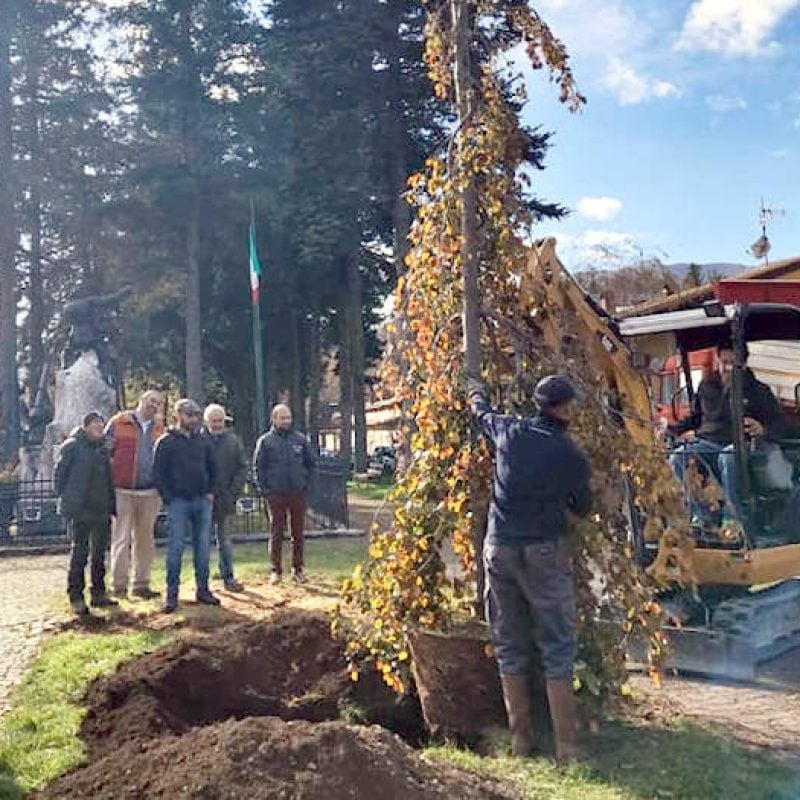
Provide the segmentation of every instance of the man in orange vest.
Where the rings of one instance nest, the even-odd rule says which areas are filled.
[[[142,394],[135,410],[120,412],[111,418],[106,428],[106,436],[110,446],[112,474],[116,497],[116,519],[111,538],[111,566],[113,594],[124,598],[127,594],[131,557],[133,553],[133,595],[143,599],[153,599],[161,594],[150,588],[150,574],[155,553],[154,534],[155,522],[162,503],[154,485],[152,472],[155,443],[164,431],[164,423],[158,416],[163,396],[156,390],[148,390]]]

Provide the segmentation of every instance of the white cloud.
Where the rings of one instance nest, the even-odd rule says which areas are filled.
[[[745,99],[737,95],[731,95],[716,94],[705,97],[705,101],[708,107],[715,113],[725,113],[737,110],[743,110],[747,108],[747,103]]]
[[[613,57],[637,48],[646,46],[651,34],[650,28],[641,15],[635,12],[629,0],[539,0],[536,5],[543,18],[566,45],[573,56]]]
[[[791,153],[791,151],[787,149],[775,149],[769,151],[769,155],[773,158],[778,159],[784,159],[788,157]]]
[[[621,201],[617,198],[605,196],[595,197],[584,196],[578,202],[577,207],[580,214],[585,217],[600,221],[606,221],[611,219],[617,215],[622,207]]]
[[[605,86],[616,93],[620,103],[624,105],[638,104],[654,98],[663,98],[678,97],[682,94],[680,90],[674,83],[650,78],[639,75],[628,65],[618,58],[614,58],[610,62],[603,80]]]
[[[683,50],[702,50],[733,55],[756,56],[776,49],[780,46],[770,38],[784,16],[800,4],[800,0],[694,0],[684,21],[682,31],[676,47]]]

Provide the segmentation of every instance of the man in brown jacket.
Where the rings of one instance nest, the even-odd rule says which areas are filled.
[[[155,553],[154,536],[155,522],[161,506],[161,500],[153,484],[152,469],[155,443],[164,431],[164,425],[157,415],[162,402],[161,394],[155,390],[148,390],[142,394],[135,410],[120,412],[111,418],[106,429],[106,436],[109,443],[112,463],[112,477],[115,489],[117,515],[111,538],[111,566],[113,594],[121,598],[127,595],[131,557],[133,553],[133,595],[143,599],[153,599],[161,594],[150,588],[150,574]]]

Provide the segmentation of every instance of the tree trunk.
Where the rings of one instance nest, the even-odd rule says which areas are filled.
[[[341,421],[340,455],[349,466],[352,460],[352,428],[353,406],[352,338],[349,334],[348,314],[349,298],[344,298],[341,314],[339,336],[339,349],[338,354],[339,366],[340,399],[339,406]]]
[[[290,338],[290,365],[289,402],[295,426],[300,430],[305,430],[305,415],[303,381],[304,370],[301,322],[300,315],[296,310],[290,314],[290,324],[289,328]]]
[[[354,459],[356,472],[363,473],[367,468],[367,447],[365,365],[365,349],[362,313],[362,280],[358,260],[358,250],[347,259],[348,279],[348,314],[347,325],[350,344],[353,417],[354,435]]]
[[[10,69],[10,33],[14,22],[12,14],[6,9],[0,28],[0,409],[0,425],[2,429],[2,445],[0,459],[4,464],[13,461],[17,453],[19,442],[19,414],[16,361],[17,355],[16,323],[17,289],[15,256],[17,235],[14,214],[14,185],[11,84]]]
[[[185,304],[185,349],[186,395],[199,403],[205,402],[202,369],[202,332],[200,294],[199,233],[200,199],[200,187],[195,169],[202,161],[203,154],[199,153],[195,137],[196,133],[197,117],[192,99],[187,97],[183,108],[181,138],[183,168],[189,189],[186,240],[187,274]],[[182,5],[180,16],[184,69],[195,68],[192,38],[191,3]]]
[[[199,205],[196,191],[190,208],[186,234],[187,274],[185,303],[186,329],[185,357],[186,369],[186,395],[199,403],[204,403],[204,393],[202,369],[201,342],[200,278],[199,271]]]
[[[31,390],[35,391],[44,363],[45,356],[43,342],[43,335],[45,322],[44,301],[42,281],[42,240],[41,207],[38,185],[32,185],[30,208],[31,212],[30,223],[31,245],[29,267],[29,281],[28,292],[29,310],[27,323],[28,333],[30,384]]]
[[[461,227],[461,264],[463,279],[463,330],[466,377],[479,380],[481,375],[480,314],[477,232],[478,225],[477,204],[477,192],[472,171],[468,170],[462,194]],[[451,0],[452,25],[455,34],[454,75],[458,120],[457,146],[459,150],[459,160],[463,167],[475,113],[475,80],[472,47],[474,35],[472,5],[468,0]],[[475,609],[480,619],[484,615],[483,593],[484,586],[483,541],[485,537],[484,499],[479,482],[474,477],[470,483],[469,491],[472,514],[472,536],[474,549],[477,586]]]
[[[399,109],[399,89],[395,89],[393,108],[392,132],[393,138],[393,182],[395,194],[392,213],[394,233],[393,262],[397,281],[406,273],[405,259],[408,252],[411,221],[411,208],[405,196],[409,167],[407,157],[408,149],[406,123]],[[404,296],[394,314],[395,323],[394,340],[392,349],[400,376],[408,374],[408,360],[405,355],[410,338]],[[411,460],[411,433],[414,426],[410,399],[403,397],[400,402],[400,422],[397,441],[398,445],[397,471],[402,472]],[[399,59],[391,67],[393,73],[392,88],[397,87],[401,79]]]
[[[26,73],[26,88],[29,104],[28,127],[28,136],[31,160],[30,196],[28,221],[31,240],[30,250],[27,299],[29,304],[27,319],[27,338],[29,361],[29,376],[30,398],[33,399],[44,362],[43,334],[45,325],[44,296],[42,281],[42,214],[41,193],[42,171],[44,167],[41,149],[38,100],[40,79],[39,72],[39,59],[30,53]]]
[[[315,452],[319,453],[320,407],[320,398],[322,379],[322,362],[320,320],[315,313],[308,324],[308,395],[309,399],[308,408],[308,433]]]
[[[470,173],[462,193],[461,234],[461,261],[463,280],[463,327],[466,375],[471,378],[480,379],[481,359],[480,336],[480,310],[477,253],[477,194],[475,184]],[[452,21],[455,34],[455,84],[459,124],[458,147],[464,153],[467,145],[475,111],[475,95],[471,49],[473,36],[471,6],[469,0],[451,0]]]

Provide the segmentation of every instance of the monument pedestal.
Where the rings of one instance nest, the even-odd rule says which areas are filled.
[[[57,371],[55,378],[54,419],[46,428],[42,445],[22,448],[21,459],[23,466],[22,480],[34,480],[48,483],[52,481],[56,459],[61,445],[75,427],[80,426],[84,415],[90,411],[97,411],[107,419],[117,410],[116,392],[103,379],[98,363],[98,357],[93,349],[81,353],[80,357],[68,368]]]

